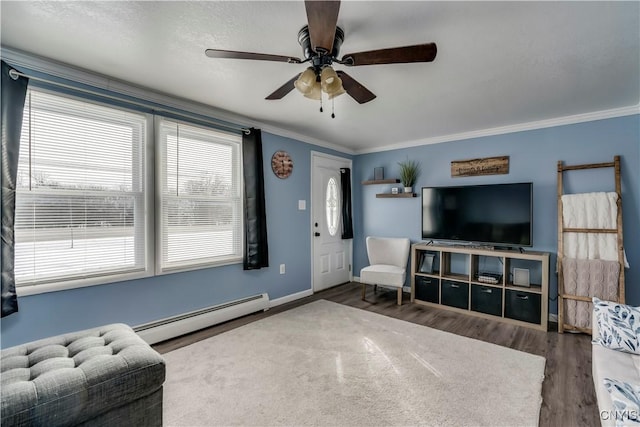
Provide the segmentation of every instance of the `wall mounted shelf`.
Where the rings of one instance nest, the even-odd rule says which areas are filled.
[[[393,184],[398,183],[401,181],[398,179],[383,179],[381,180],[370,180],[364,181],[363,180],[362,185],[367,185],[386,184]]]
[[[417,194],[413,193],[400,193],[396,194],[390,193],[378,193],[375,198],[408,198],[417,197]],[[371,180],[363,181],[361,185],[391,184],[395,184],[400,183],[400,179],[384,179],[380,180]]]
[[[376,194],[376,198],[408,198],[417,197],[417,193],[400,193],[396,194],[388,193],[378,193],[380,194]]]

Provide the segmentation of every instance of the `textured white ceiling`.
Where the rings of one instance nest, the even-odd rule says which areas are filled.
[[[447,135],[462,135],[489,129],[638,106],[640,99],[640,2],[425,2],[343,1],[337,23],[346,33],[340,56],[351,52],[432,42],[438,44],[438,56],[433,63],[380,65],[347,68],[336,64],[378,96],[374,101],[360,106],[346,94],[335,100],[336,119],[330,117],[330,103],[321,115],[316,101],[308,100],[295,91],[278,101],[268,101],[263,98],[306,67],[299,64],[206,58],[205,48],[249,51],[302,57],[296,34],[307,21],[303,1],[219,2],[16,2],[0,1],[2,45],[48,58],[176,96],[189,99],[252,119],[268,128],[281,129],[356,152],[365,152],[391,146],[445,139]]]

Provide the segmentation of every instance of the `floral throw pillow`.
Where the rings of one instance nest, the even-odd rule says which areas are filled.
[[[605,415],[614,419],[616,426],[640,426],[640,387],[632,385],[622,381],[605,378],[604,385],[610,394],[613,404],[612,412]]]
[[[598,327],[599,337],[592,342],[611,349],[637,354],[640,354],[640,308],[608,301],[604,301],[594,297],[593,300],[595,319]]]

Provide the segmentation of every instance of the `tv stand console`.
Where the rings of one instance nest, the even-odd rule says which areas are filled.
[[[548,315],[549,254],[544,252],[500,250],[494,249],[439,245],[431,243],[417,243],[411,246],[411,302],[455,311],[546,331]]]

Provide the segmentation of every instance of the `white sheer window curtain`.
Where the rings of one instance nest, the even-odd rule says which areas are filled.
[[[242,261],[243,237],[242,229],[243,223],[241,173],[240,135],[233,134],[179,122],[160,117],[157,121],[156,131],[158,139],[157,162],[160,206],[156,229],[159,248],[156,266],[159,273],[234,263]]]
[[[144,271],[147,267],[145,248],[145,146],[147,115],[96,104],[36,89],[29,89],[25,102],[16,197],[16,236],[15,269],[17,287],[44,283],[83,280],[93,277],[110,277]]]

